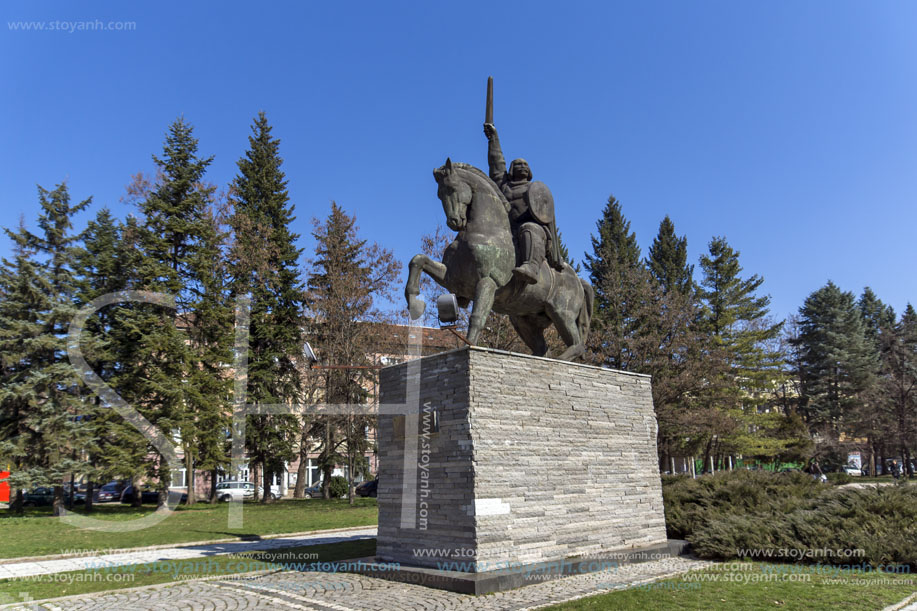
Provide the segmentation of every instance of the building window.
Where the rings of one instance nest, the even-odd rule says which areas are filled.
[[[308,485],[311,486],[319,482],[321,475],[317,459],[308,459]]]
[[[187,479],[186,477],[187,473],[186,469],[182,468],[184,469],[172,470],[171,475],[172,480],[170,486],[174,488],[187,487]]]

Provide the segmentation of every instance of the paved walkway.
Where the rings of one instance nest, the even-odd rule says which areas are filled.
[[[284,536],[254,541],[241,541],[210,543],[150,549],[142,549],[134,551],[57,559],[37,560],[25,562],[0,564],[0,579],[54,574],[64,572],[124,565],[142,564],[162,560],[181,560],[199,558],[224,554],[236,554],[245,552],[270,550],[308,545],[327,544],[375,537],[378,529],[373,526],[337,530],[330,532],[318,532],[304,535]]]
[[[504,592],[476,597],[346,573],[328,573],[281,571],[235,579],[213,579],[72,597],[45,602],[14,605],[11,609],[95,611],[117,609],[133,611],[172,610],[212,611],[269,609],[284,611],[406,611],[475,610],[518,611],[532,609],[646,583],[710,565],[709,562],[678,557],[625,566],[615,569],[540,583]]]

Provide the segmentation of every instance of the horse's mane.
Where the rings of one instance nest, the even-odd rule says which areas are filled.
[[[479,179],[483,184],[489,188],[502,204],[508,213],[510,209],[510,204],[503,193],[492,179],[480,169],[470,164],[459,162],[452,162],[454,168],[468,171]]]

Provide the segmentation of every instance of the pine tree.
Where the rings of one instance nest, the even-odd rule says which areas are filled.
[[[186,414],[181,426],[188,483],[188,504],[195,503],[194,469],[199,468],[211,472],[209,497],[213,500],[216,495],[216,479],[213,475],[228,464],[226,432],[230,426],[232,379],[225,374],[225,368],[231,361],[231,350],[233,338],[233,309],[230,303],[229,278],[224,252],[227,236],[220,215],[211,207],[205,210],[198,247],[194,252],[191,267],[194,271],[196,289],[189,319],[188,333],[194,361],[188,375],[189,393]]]
[[[893,308],[883,303],[870,287],[866,287],[857,303],[865,325],[864,331],[868,339],[875,347],[877,353],[881,343],[880,337],[884,331],[894,329],[896,316]]]
[[[646,281],[648,276],[640,258],[640,251],[635,234],[630,229],[630,222],[625,219],[618,201],[611,195],[604,209],[602,218],[597,222],[597,236],[591,236],[593,253],[585,253],[585,266],[595,291],[595,314],[593,320],[594,331],[590,340],[593,352],[600,354],[603,364],[618,369],[627,369],[629,357],[621,349],[620,343],[617,347],[607,344],[629,335],[636,323],[633,314],[637,304],[636,288]]]
[[[316,240],[316,256],[308,282],[310,294],[310,309],[314,318],[314,335],[321,353],[330,365],[367,365],[368,355],[372,353],[374,327],[368,323],[380,316],[376,303],[377,299],[390,299],[400,269],[391,252],[358,238],[355,218],[346,214],[336,203],[332,202],[332,209],[324,223],[317,223],[313,235]],[[324,473],[324,487],[328,487],[334,461],[342,452],[347,461],[351,502],[353,502],[354,477],[367,469],[364,457],[369,448],[366,433],[367,428],[375,426],[374,417],[349,415],[336,421],[324,419],[317,430],[323,442],[319,463]],[[369,398],[367,369],[330,369],[325,372],[325,402],[355,404],[364,403]]]
[[[558,229],[557,234],[557,238],[559,243],[558,247],[559,253],[563,261],[571,266],[577,274],[580,273],[581,269],[580,264],[577,262],[570,256],[568,248],[563,239],[562,233]]]
[[[858,436],[868,438],[869,464],[870,473],[875,474],[875,461],[881,438],[889,436],[888,432],[895,428],[895,420],[888,408],[888,397],[884,385],[880,383],[880,376],[876,376],[860,394],[861,406],[847,424],[851,429],[855,429]],[[882,358],[884,350],[893,350],[896,317],[893,309],[882,302],[870,288],[866,286],[857,303],[864,325],[864,333],[874,361],[879,363],[878,373],[885,379],[887,371],[882,371],[888,363]],[[894,432],[889,437],[895,437]]]
[[[905,468],[909,476],[914,476],[911,460],[917,447],[917,313],[909,303],[899,321],[891,329],[885,328],[880,336],[881,346],[881,375],[878,386],[879,395],[884,399],[889,411],[884,433],[903,458]]]
[[[89,424],[94,432],[95,443],[85,448],[87,454],[83,474],[88,477],[85,511],[92,511],[92,498],[95,485],[120,477],[142,475],[146,458],[146,442],[140,433],[113,410],[101,406],[99,397],[91,396],[89,400]],[[135,252],[124,236],[124,229],[106,208],[102,208],[86,226],[82,248],[78,249],[76,269],[79,281],[76,299],[81,306],[95,299],[127,288],[128,274],[125,263]],[[82,352],[94,372],[106,383],[111,383],[119,367],[115,343],[118,305],[104,308],[87,321],[82,337]]]
[[[781,441],[768,437],[765,431],[782,429],[782,424],[761,413],[763,407],[772,401],[776,390],[786,378],[784,356],[779,349],[777,340],[784,322],[773,322],[769,316],[770,297],[755,295],[764,280],[758,274],[744,280],[741,276],[740,253],[731,248],[724,237],[715,237],[709,244],[709,254],[699,258],[703,274],[699,292],[703,304],[702,323],[715,343],[722,351],[725,368],[722,376],[711,381],[707,389],[709,402],[736,422],[735,434],[730,438],[718,440],[728,452],[768,458],[782,451]],[[760,431],[749,444],[748,431]]]
[[[168,129],[161,157],[153,156],[160,177],[138,203],[142,217],[136,226],[137,254],[128,261],[132,288],[175,295],[176,310],[138,303],[119,309],[116,343],[121,367],[114,381],[121,394],[163,434],[180,438],[189,483],[193,481],[199,417],[195,410],[209,397],[218,402],[226,397],[197,385],[203,354],[195,336],[196,325],[203,322],[194,315],[207,290],[205,279],[213,265],[211,245],[213,226],[208,216],[214,189],[203,183],[203,177],[212,159],[198,157],[198,141],[193,136],[193,128],[180,117]],[[171,467],[160,449],[150,447],[158,458],[148,464],[148,475],[159,481],[160,502],[164,504],[172,479]],[[208,366],[220,366],[209,361]]]
[[[590,334],[590,352],[594,363],[653,376],[653,399],[659,421],[659,450],[665,456],[694,448],[703,439],[710,439],[723,430],[721,423],[698,411],[693,399],[716,374],[719,361],[715,347],[711,347],[698,325],[698,310],[692,292],[665,291],[642,262],[635,235],[630,229],[630,223],[623,217],[620,204],[611,196],[598,224],[598,236],[592,236],[593,253],[586,255],[586,267],[596,291],[596,315],[593,321],[594,332]]]
[[[297,360],[304,347],[303,324],[304,293],[298,261],[301,250],[294,245],[299,235],[289,230],[294,218],[294,206],[290,203],[277,140],[271,136],[272,129],[262,111],[254,121],[246,155],[238,163],[239,172],[233,181],[231,200],[235,210],[230,222],[235,236],[231,257],[232,292],[238,296],[247,296],[251,299],[247,402],[255,404],[299,403],[303,391]],[[300,427],[296,417],[288,415],[253,415],[247,419],[246,444],[253,459],[261,465],[265,493],[263,502],[271,501],[270,484],[272,474],[280,470],[284,462],[295,458],[294,448]]]
[[[5,296],[0,314],[0,347],[3,353],[4,382],[0,397],[5,413],[14,414],[9,423],[4,423],[4,438],[0,448],[0,454],[15,464],[18,470],[10,479],[14,488],[29,486],[54,486],[53,514],[59,516],[63,508],[63,480],[81,467],[83,448],[91,443],[92,432],[85,419],[86,405],[80,389],[80,382],[66,355],[66,336],[70,321],[76,313],[74,301],[77,283],[74,274],[74,246],[81,236],[72,232],[72,218],[90,204],[90,198],[72,206],[66,184],[60,184],[52,192],[39,187],[40,214],[38,220],[40,233],[32,234],[23,227],[16,233],[6,231],[16,244],[15,262],[4,262],[3,291]]]
[[[765,343],[779,336],[783,321],[775,323],[769,321],[770,296],[756,296],[755,293],[764,281],[760,276],[754,275],[744,281],[740,276],[742,269],[738,259],[740,254],[729,246],[725,238],[713,238],[709,245],[709,256],[705,255],[700,258],[703,275],[700,291],[700,296],[704,303],[704,319],[708,330],[726,350],[728,361],[735,374],[758,388],[767,387],[770,374],[783,365],[781,356],[767,349]],[[758,379],[758,373],[765,373],[763,384]]]
[[[694,288],[693,275],[694,266],[687,264],[687,242],[686,237],[678,237],[675,233],[674,225],[669,216],[665,216],[659,227],[659,231],[650,249],[646,263],[653,276],[665,292],[675,290],[683,294],[688,294]]]
[[[855,420],[855,409],[861,405],[862,395],[872,384],[878,367],[877,359],[873,347],[867,337],[864,322],[852,293],[842,291],[831,281],[825,286],[809,295],[800,309],[800,331],[796,342],[800,350],[799,374],[802,395],[800,409],[808,424],[826,436],[837,439],[847,423]]]
[[[39,314],[46,303],[40,287],[38,266],[34,259],[34,251],[30,248],[25,227],[21,225],[17,233],[5,230],[14,243],[15,255],[12,261],[4,259],[0,277],[0,361],[2,380],[0,387],[0,461],[12,467],[9,484],[14,495],[11,499],[11,509],[18,514],[22,514],[22,489],[46,483],[45,478],[32,467],[28,421],[36,400],[31,390],[34,382],[29,375],[33,362],[40,362],[39,344],[44,330]]]

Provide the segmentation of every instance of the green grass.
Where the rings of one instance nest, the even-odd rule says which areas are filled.
[[[180,506],[175,513],[156,525],[142,530],[120,533],[110,533],[78,529],[50,516],[50,508],[29,508],[21,518],[9,514],[9,510],[0,512],[0,531],[7,533],[0,545],[0,558],[11,558],[72,553],[76,550],[104,550],[233,538],[250,538],[266,535],[371,525],[377,524],[378,515],[376,499],[360,498],[352,508],[345,499],[326,500],[318,499],[287,499],[271,504],[245,503],[243,511],[243,528],[228,529],[228,504],[196,504],[190,507]],[[129,520],[153,513],[154,506],[135,508],[118,504],[99,504],[91,515],[96,518],[117,521]]]
[[[243,555],[225,555],[138,565],[62,573],[50,576],[0,580],[0,603],[7,597],[21,601],[25,595],[35,600],[175,582],[195,578],[228,575],[266,569],[295,569],[297,563],[330,562],[374,556],[376,549],[376,539],[367,539],[358,541],[287,548],[262,553],[254,552]],[[272,555],[283,553],[283,558]]]
[[[917,575],[893,575],[846,570],[833,574],[820,574],[815,571],[817,567],[794,565],[777,565],[761,563],[744,563],[750,570],[728,571],[714,569],[692,572],[690,577],[682,576],[628,589],[590,597],[550,607],[549,611],[603,611],[609,609],[699,610],[720,609],[747,611],[774,608],[805,611],[874,610],[896,603],[917,591]],[[706,575],[729,579],[748,579],[747,583],[736,581],[699,581]],[[774,574],[776,578],[805,579],[805,581],[767,581]],[[857,580],[881,580],[887,583],[857,583]],[[767,573],[768,569],[787,573]],[[727,563],[727,568],[736,564]]]

